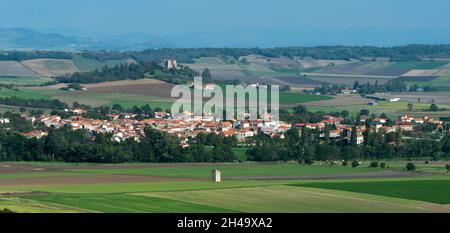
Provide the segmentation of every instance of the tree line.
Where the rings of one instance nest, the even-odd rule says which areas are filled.
[[[315,161],[359,160],[364,159],[378,160],[383,159],[392,159],[403,158],[403,159],[428,157],[436,160],[450,157],[450,135],[446,134],[442,140],[419,139],[403,140],[400,132],[387,133],[370,130],[364,132],[364,144],[357,146],[356,135],[353,133],[349,141],[328,139],[326,129],[324,133],[325,135],[323,139],[318,137],[319,132],[315,130],[311,130],[304,127],[300,129],[293,128],[285,134],[285,139],[273,138],[263,134],[259,134],[256,139],[256,145],[247,152],[250,161],[283,161],[296,160],[302,163],[311,163]]]
[[[68,52],[52,51],[0,51],[0,61],[21,61],[35,59],[45,59],[43,58],[50,59],[72,59],[73,55],[73,54]]]
[[[57,77],[56,81],[60,83],[79,83],[83,84],[104,82],[108,81],[131,80],[135,80],[150,77],[173,83],[184,83],[188,80],[192,80],[194,76],[199,74],[187,67],[182,67],[179,69],[167,69],[162,67],[155,62],[140,62],[138,63],[129,63],[119,64],[112,67],[106,66],[100,70],[97,69],[90,72],[79,72],[69,75]]]
[[[125,59],[132,58],[138,61],[160,61],[164,59],[175,59],[183,63],[194,63],[195,58],[203,57],[230,56],[236,58],[253,54],[271,57],[277,57],[284,56],[292,58],[295,57],[311,57],[317,59],[342,60],[358,59],[363,60],[370,58],[382,57],[387,58],[392,61],[401,61],[420,60],[426,58],[450,58],[450,45],[405,45],[407,46],[387,47],[363,46],[327,46],[305,47],[262,48],[174,48],[152,49],[137,52],[137,51],[118,52],[110,51],[83,51],[82,56],[87,58],[96,59],[101,61],[115,59]]]
[[[138,141],[132,139],[128,139],[124,141],[118,142],[111,139],[111,134],[93,134],[87,131],[79,130],[73,131],[70,127],[66,126],[59,129],[50,129],[48,135],[39,139],[35,138],[28,138],[12,131],[0,131],[0,161],[52,161],[75,162],[112,163],[137,162],[170,163],[168,162],[230,162],[236,160],[236,158],[228,145],[221,143],[215,144],[211,150],[207,149],[204,144],[198,143],[194,143],[190,146],[185,148],[180,147],[180,140],[173,135],[167,134],[148,127],[145,130],[145,135]]]
[[[259,161],[297,160],[302,163],[310,163],[316,160],[325,161],[348,160],[370,159],[419,158],[427,157],[435,159],[446,158],[450,157],[450,133],[438,134],[433,134],[437,129],[435,125],[429,124],[423,124],[419,126],[419,132],[403,132],[400,130],[388,133],[377,130],[372,127],[372,119],[378,117],[364,109],[352,117],[348,111],[336,112],[330,114],[335,116],[344,118],[344,123],[353,126],[348,140],[340,140],[350,134],[344,131],[339,139],[330,138],[330,131],[336,129],[334,125],[326,125],[325,129],[309,129],[305,126],[301,127],[293,127],[284,134],[285,138],[273,138],[261,133],[254,137],[255,146],[250,149],[247,153],[250,160]],[[324,112],[309,112],[305,106],[296,106],[292,112],[280,111],[280,117],[281,119],[294,124],[299,122],[306,123],[317,123],[323,118]],[[365,125],[366,129],[363,134],[364,143],[358,145],[357,125]],[[360,120],[362,116],[368,116],[367,120],[364,122]],[[387,125],[393,125],[392,120],[388,119]],[[387,119],[386,114],[381,114],[380,117]],[[404,139],[404,135],[413,138],[411,139]],[[448,129],[448,125],[444,128]]]
[[[244,56],[253,54],[271,57],[287,56],[291,58],[296,57],[311,57],[317,59],[344,60],[355,59],[364,60],[368,58],[384,57],[394,61],[401,61],[418,60],[426,58],[450,58],[450,45],[408,45],[404,46],[388,47],[364,46],[327,46],[305,47],[256,48],[174,48],[152,49],[141,51],[124,51],[124,52],[104,50],[94,51],[84,51],[80,54],[86,58],[95,59],[100,61],[113,60],[122,60],[132,58],[138,61],[144,62],[155,61],[159,62],[164,59],[175,59],[183,63],[194,63],[194,59],[201,57],[230,56],[237,58]],[[46,58],[51,59],[72,59],[74,53],[57,51],[0,51],[0,61],[21,61],[25,60]]]
[[[25,99],[14,96],[10,97],[6,97],[4,98],[0,97],[0,104],[7,105],[22,107],[36,108],[49,109],[57,109],[62,110],[68,108],[67,104],[57,99]]]

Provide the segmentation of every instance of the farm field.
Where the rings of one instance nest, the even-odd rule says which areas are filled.
[[[83,72],[92,71],[96,69],[101,69],[106,66],[113,67],[113,66],[127,62],[136,62],[131,60],[130,61],[120,60],[113,60],[99,61],[95,59],[91,59],[85,58],[78,54],[74,54],[72,59],[71,60],[76,68],[81,71]]]
[[[38,85],[43,84],[49,82],[54,80],[50,78],[38,77],[28,77],[8,76],[0,76],[0,84],[12,84],[16,86],[33,85]]]
[[[58,89],[65,86],[65,84],[59,84],[51,86],[18,88],[18,90],[4,89],[0,90],[0,97],[9,97],[14,96],[29,99],[47,99],[51,98],[58,99],[71,105],[75,101],[93,106],[111,106],[114,104],[119,104],[126,108],[130,108],[136,105],[141,106],[148,104],[154,108],[158,107],[162,109],[166,109],[171,107],[173,102],[178,98],[171,98],[171,90],[174,85],[161,81],[153,79],[142,79],[138,80],[130,80],[106,82],[95,84],[87,84],[82,86],[87,88],[87,91],[62,91]],[[333,97],[325,96],[316,96],[293,92],[280,92],[280,103],[282,106],[289,105],[294,105],[302,103],[307,103],[317,101],[324,101],[333,99]]]
[[[420,87],[428,86],[436,88],[441,91],[450,91],[450,76],[441,76],[439,77],[434,77],[428,78],[430,77],[425,77],[418,79],[415,77],[409,77],[401,78],[409,85],[417,85]]]
[[[321,111],[326,113],[329,112],[340,112],[346,110],[353,114],[360,111],[362,109],[366,109],[373,113],[379,114],[384,113],[391,117],[398,117],[399,115],[406,114],[417,116],[444,116],[449,114],[449,111],[444,111],[432,112],[428,111],[431,103],[413,103],[414,105],[413,111],[409,111],[407,108],[407,104],[410,102],[403,101],[399,102],[379,102],[377,106],[369,106],[366,104],[350,104],[346,105],[342,104],[333,106],[328,104],[318,104],[312,103],[308,104],[308,110],[316,112]],[[438,104],[437,103],[438,107],[448,109],[450,105],[446,104]]]
[[[285,57],[277,58],[268,58],[260,56],[250,55],[248,56],[242,57],[238,60],[231,57],[204,57],[196,59],[194,64],[184,64],[201,73],[206,67],[210,70],[213,78],[217,80],[233,80],[238,79],[244,83],[248,82],[253,83],[257,82],[262,83],[284,85],[289,85],[300,86],[304,84],[296,80],[296,78],[300,78],[300,66],[295,61]],[[320,82],[307,81],[306,85],[320,85]],[[247,62],[242,62],[243,58],[247,60]]]
[[[28,99],[50,99],[51,97],[48,92],[41,91],[32,89],[22,88],[16,90],[12,89],[6,89],[4,88],[0,90],[0,97],[10,97],[14,96],[19,98]]]
[[[136,62],[133,60],[112,60],[100,61],[93,59],[84,58],[79,54],[74,53],[72,59],[40,59],[28,60],[20,62],[14,61],[0,61],[0,83],[5,84],[12,84],[17,86],[32,85],[38,85],[53,81],[52,77],[60,76],[66,74],[70,74],[76,72],[83,72],[92,71],[96,69],[101,69],[106,66],[115,66],[115,65],[127,62]]]
[[[285,105],[293,105],[291,104],[297,105],[295,104],[309,103],[319,101],[326,101],[331,100],[334,98],[332,97],[319,95],[321,96],[303,94],[291,92],[284,92],[280,93],[280,104]]]
[[[27,67],[18,62],[14,61],[0,61],[0,76],[13,77],[26,77],[30,78],[31,77],[36,78],[40,78],[40,75],[27,68]]]
[[[308,58],[294,57],[293,59],[301,66],[303,70],[308,69],[314,69],[312,68],[320,69],[321,67],[325,67],[332,66],[348,64],[358,62],[357,60],[348,60],[350,61],[344,60],[328,60],[318,59]]]
[[[368,182],[333,182],[311,183],[302,185],[300,186],[306,187],[339,190],[354,192],[371,194],[394,197],[425,201],[440,204],[450,204],[450,180],[414,180],[410,181]]]
[[[373,84],[377,82],[380,84],[384,84],[391,80],[395,80],[396,76],[377,76],[359,75],[337,74],[330,74],[308,73],[304,73],[305,77],[311,80],[318,82],[332,84],[344,84],[348,86],[351,86],[357,81],[361,83],[369,83]]]
[[[61,59],[36,59],[32,60],[22,61],[22,64],[32,71],[37,73],[44,77],[50,78],[60,76],[67,74],[72,74],[79,71],[72,62],[71,60]]]
[[[365,98],[364,98],[359,95],[347,94],[343,95],[337,95],[332,97],[334,98],[331,99],[312,102],[309,102],[302,105],[308,106],[312,106],[312,107],[316,106],[321,107],[328,107],[326,106],[335,107],[343,106],[362,105],[366,105],[371,101]]]
[[[365,162],[358,168],[324,165],[301,166],[296,163],[283,163],[177,164],[77,164],[34,162],[0,163],[0,208],[9,208],[18,212],[94,212],[117,213],[147,212],[166,213],[187,213],[284,212],[414,212],[449,212],[447,191],[449,178],[438,169],[434,172],[423,172],[426,167],[444,166],[439,162],[418,166],[418,171],[414,173],[404,171],[401,167],[406,161],[395,161],[392,169],[387,170],[366,168],[369,162]],[[224,181],[220,183],[214,183],[207,181],[212,168],[222,170]],[[414,194],[404,192],[397,195],[396,189],[394,184],[401,184]],[[381,191],[377,192],[370,191],[370,183],[380,187]],[[429,198],[430,192],[439,193],[435,199]]]
[[[402,101],[415,103],[419,106],[422,107],[422,105],[428,105],[428,106],[432,103],[434,103],[444,105],[443,107],[447,108],[450,103],[450,92],[447,92],[442,91],[438,92],[412,92],[398,93],[394,93],[378,94],[377,96],[383,97],[386,98],[400,98]]]
[[[438,68],[447,64],[449,62],[443,61],[410,61],[406,62],[364,62],[345,64],[343,65],[324,67],[314,73],[336,74],[363,75],[388,76],[400,76],[414,69],[420,69],[424,70],[429,69],[434,69]]]
[[[342,60],[318,60],[310,58],[300,58],[296,57],[292,59],[286,57],[274,58],[252,55],[242,57],[237,60],[233,58],[215,57],[204,57],[196,59],[194,64],[184,64],[201,73],[206,67],[210,70],[214,79],[221,80],[233,80],[238,79],[242,82],[276,84],[289,86],[293,89],[298,89],[313,88],[322,85],[322,83],[353,85],[356,80],[362,83],[375,83],[384,84],[403,75],[414,75],[414,77],[400,77],[412,85],[418,83],[419,87],[427,85],[436,87],[441,91],[450,91],[449,81],[445,79],[450,75],[448,67],[447,68],[448,61],[417,61],[397,62],[379,61],[363,62],[355,60],[346,61]],[[432,81],[425,81],[431,78],[430,74],[441,76],[436,82]],[[416,81],[418,78],[417,74],[426,74],[423,80]]]

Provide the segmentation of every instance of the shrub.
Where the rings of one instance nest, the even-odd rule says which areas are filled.
[[[352,167],[358,167],[360,165],[359,162],[360,161],[356,161],[356,160],[352,162]]]
[[[416,167],[414,163],[409,162],[409,163],[406,164],[406,168],[408,171],[412,171],[416,170]]]
[[[0,213],[15,213],[13,211],[7,208],[4,208],[2,211],[0,208]]]
[[[386,168],[386,164],[385,163],[381,163],[380,166],[380,168],[385,169]]]
[[[377,168],[379,165],[379,163],[375,161],[374,161],[369,164],[369,168]]]
[[[309,158],[305,158],[307,159],[304,159],[304,164],[307,165],[311,165],[315,162],[311,159]]]

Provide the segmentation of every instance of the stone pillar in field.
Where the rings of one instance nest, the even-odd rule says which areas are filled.
[[[212,182],[216,182],[217,183],[221,182],[221,172],[218,170],[214,169],[213,171],[212,169]]]

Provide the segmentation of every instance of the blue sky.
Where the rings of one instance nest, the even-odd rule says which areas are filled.
[[[59,27],[66,27],[74,29],[118,34],[136,32],[156,34],[168,34],[197,31],[248,28],[307,27],[330,30],[337,30],[349,28],[362,27],[390,30],[401,29],[450,29],[450,1],[446,0],[312,0],[305,1],[299,0],[168,0],[161,1],[155,0],[0,0],[0,28],[20,27],[38,29],[43,29]]]

